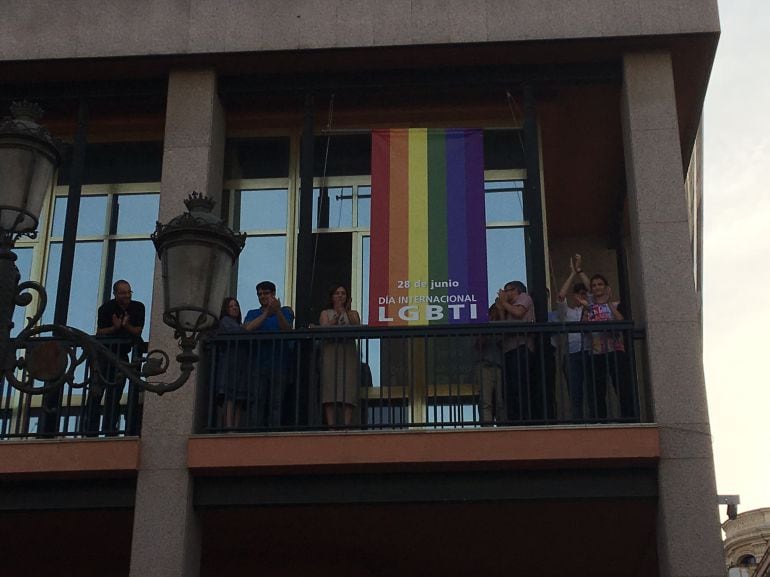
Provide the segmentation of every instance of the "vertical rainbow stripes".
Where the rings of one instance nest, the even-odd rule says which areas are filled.
[[[423,129],[375,130],[372,135],[372,179],[370,289],[370,325],[417,325],[486,321],[487,282],[483,168],[483,136],[481,130]]]

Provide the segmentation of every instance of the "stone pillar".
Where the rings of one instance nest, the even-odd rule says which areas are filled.
[[[149,393],[144,394],[144,406],[140,466],[137,484],[130,571],[131,577],[194,577],[199,574],[200,558],[200,527],[192,501],[193,485],[187,467],[187,439],[194,430],[195,422],[197,376],[195,371],[182,389],[160,396]],[[217,93],[217,79],[214,70],[186,70],[172,72],[169,77],[159,221],[166,222],[185,210],[183,199],[193,190],[204,192],[219,201],[221,196],[224,152],[224,115]],[[155,270],[153,304],[150,320],[150,349],[159,348],[175,356],[178,346],[172,330],[162,322],[163,300],[160,266],[158,262]],[[174,380],[179,373],[172,368],[163,380]]]
[[[646,330],[649,364],[648,374],[656,421],[660,427],[661,457],[659,468],[658,552],[660,577],[724,577],[724,563],[717,503],[711,440],[702,362],[702,348],[687,211],[671,56],[665,52],[627,53],[624,57],[624,74],[622,119],[634,266],[639,285],[641,310],[635,311],[635,318],[641,321]]]

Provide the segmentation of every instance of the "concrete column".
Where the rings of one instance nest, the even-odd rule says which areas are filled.
[[[200,558],[200,527],[192,501],[192,482],[187,467],[186,457],[188,436],[194,431],[197,375],[195,371],[183,388],[165,395],[145,394],[140,466],[137,486],[130,571],[131,577],[194,577],[199,574]],[[193,190],[206,193],[219,201],[221,196],[224,149],[224,115],[217,93],[217,79],[214,70],[185,70],[172,72],[169,78],[159,221],[166,222],[185,210],[183,199]],[[150,349],[159,348],[174,356],[178,348],[173,331],[162,322],[163,299],[160,268],[156,265],[150,331]],[[179,373],[171,370],[165,379],[174,380]]]
[[[624,62],[623,109],[622,113],[633,257],[642,310],[634,311],[645,326],[650,365],[648,373],[656,421],[660,427],[662,457],[659,468],[658,556],[661,577],[722,577],[725,571],[717,504],[711,440],[704,379],[697,299],[693,276],[692,255],[671,58],[667,52],[625,54]]]

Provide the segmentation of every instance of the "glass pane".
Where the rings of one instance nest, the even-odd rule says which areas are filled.
[[[117,280],[122,279],[127,280],[131,286],[133,292],[132,299],[142,302],[145,306],[145,323],[142,338],[147,341],[149,334],[149,316],[152,304],[154,267],[156,260],[156,253],[151,240],[133,240],[131,241],[118,241],[116,245],[113,278],[107,280],[110,286]]]
[[[360,228],[370,228],[371,197],[371,186],[359,186],[357,190],[358,196],[358,213],[357,217],[358,221],[357,226]]]
[[[361,256],[361,271],[362,291],[361,316],[362,324],[368,324],[369,306],[369,284],[370,262],[370,237],[362,237]],[[372,386],[379,387],[381,382],[380,377],[380,341],[377,339],[370,339],[361,342],[361,356],[363,361],[368,363],[371,371],[372,379]]]
[[[520,222],[524,220],[523,213],[523,181],[489,181],[485,183],[485,195],[486,219],[486,223],[497,222]]]
[[[81,196],[77,233],[78,236],[92,235],[102,235],[105,231],[105,222],[107,206],[107,196],[101,195],[97,196]],[[67,197],[56,197],[55,201],[52,231],[52,236],[59,237],[63,236],[67,205]]]
[[[352,227],[352,187],[331,187],[326,189],[326,194],[323,199],[325,203],[323,207],[319,206],[320,189],[314,188],[313,205],[313,229],[324,228],[348,228]],[[320,220],[319,217],[319,208],[325,209],[320,211]]]
[[[367,324],[369,316],[369,286],[370,264],[370,237],[367,236],[362,238],[361,252],[362,256],[361,264],[362,298],[361,310],[362,316],[362,323]]]
[[[275,283],[277,287],[277,296],[285,306],[288,301],[283,284],[285,274],[286,236],[266,236],[264,237],[248,237],[245,247],[238,260],[238,271],[237,294],[244,316],[248,310],[259,308],[255,290],[256,284],[264,280],[269,280]]]
[[[155,229],[159,206],[159,193],[122,195],[117,196],[118,208],[116,234],[151,234]],[[183,206],[180,206],[180,214]]]
[[[25,247],[21,248],[16,248],[14,251],[18,257],[16,263],[18,269],[20,274],[20,282],[30,280],[32,264],[33,249],[30,247]],[[28,313],[26,308],[18,307],[14,308],[13,320],[14,326],[11,333],[11,337],[17,335],[24,327],[26,323],[26,317],[32,314],[32,308]],[[30,291],[34,295],[34,291]]]
[[[240,191],[241,196],[239,222],[241,231],[285,230],[287,225],[287,201],[288,193],[287,189],[265,189],[263,190],[244,190]]]
[[[102,251],[103,242],[78,242],[76,246],[69,302],[67,324],[89,333],[94,333],[96,326],[96,314],[101,295],[99,283],[101,267]],[[48,264],[48,270],[45,284],[48,294],[48,304],[43,319],[45,323],[53,322],[60,265],[62,243],[51,243]]]
[[[519,280],[526,284],[527,279],[526,260],[524,237],[524,228],[507,228],[503,229],[487,229],[487,266],[490,303],[497,297],[497,291],[510,281]]]

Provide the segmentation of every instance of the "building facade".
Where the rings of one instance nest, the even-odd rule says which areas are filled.
[[[729,575],[740,575],[764,577],[770,569],[770,556],[768,552],[770,548],[770,509],[762,508],[743,512],[734,519],[729,519],[721,525],[725,533],[724,549]]]
[[[557,330],[546,326],[549,299],[568,275],[570,256],[580,252],[589,271],[603,273],[624,305],[624,332],[634,409],[624,415],[617,367],[604,415],[581,419],[572,414],[567,384],[554,385],[539,413],[484,428],[476,406],[483,393],[469,379],[439,378],[437,365],[459,363],[473,335],[432,326],[423,333],[352,332],[372,373],[354,428],[324,429],[299,352],[293,417],[285,427],[246,426],[228,435],[217,416],[211,354],[185,387],[167,395],[127,395],[122,436],[83,436],[79,422],[84,396],[70,388],[54,403],[4,390],[0,472],[4,560],[9,575],[39,575],[50,570],[75,575],[187,576],[250,573],[269,575],[509,574],[715,576],[724,574],[700,336],[701,154],[699,132],[704,98],[719,35],[716,0],[515,1],[231,2],[179,0],[127,3],[31,0],[8,8],[0,26],[0,105],[23,99],[37,101],[47,110],[43,123],[66,144],[66,154],[36,237],[16,244],[22,277],[43,280],[51,295],[71,290],[55,316],[92,333],[97,305],[109,298],[112,281],[126,277],[148,312],[144,334],[152,348],[175,350],[174,334],[164,325],[160,274],[149,238],[156,220],[168,222],[193,189],[215,198],[220,216],[248,239],[229,284],[244,310],[257,308],[256,281],[272,279],[283,302],[295,308],[299,329],[317,322],[326,285],[333,280],[349,285],[354,307],[368,317],[373,130],[401,128],[471,128],[483,130],[488,298],[511,279],[526,281],[534,300],[540,374],[547,380],[546,344]]]

